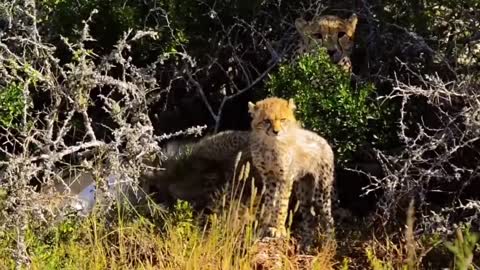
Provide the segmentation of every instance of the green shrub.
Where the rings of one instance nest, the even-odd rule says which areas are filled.
[[[194,227],[193,208],[187,201],[178,200],[174,206],[173,216],[171,221],[174,226],[173,230],[174,229],[178,235],[182,237],[186,237],[193,233]]]
[[[320,48],[317,52],[302,55],[296,62],[281,65],[277,72],[271,75],[267,83],[267,87],[270,94],[285,98],[294,98],[297,106],[298,119],[303,122],[305,127],[325,137],[331,142],[337,153],[337,160],[341,163],[348,160],[359,147],[369,142],[375,145],[380,142],[384,143],[391,134],[385,134],[385,126],[389,123],[388,119],[391,113],[390,109],[371,98],[375,91],[374,85],[370,83],[361,83],[356,88],[351,85],[350,75],[331,62],[324,48]]]
[[[23,87],[19,84],[12,83],[0,90],[0,125],[4,128],[9,128],[17,126],[15,121],[22,115],[26,104],[24,99],[23,92]]]
[[[152,1],[98,0],[86,0],[82,1],[70,0],[42,0],[39,6],[43,12],[43,18],[42,22],[51,37],[63,36],[75,42],[81,35],[77,32],[83,28],[83,21],[89,17],[95,8],[98,12],[89,24],[90,33],[96,41],[87,45],[94,46],[95,52],[100,53],[111,50],[124,33],[130,29],[136,30],[145,29],[156,31],[159,35],[157,40],[137,42],[133,50],[135,54],[135,61],[141,61],[149,57],[157,57],[159,53],[175,51],[180,45],[188,47],[189,53],[196,56],[202,56],[215,50],[218,45],[217,38],[212,39],[212,34],[236,23],[235,18],[249,19],[257,13],[262,2],[258,0],[247,1],[237,0],[227,2],[188,0],[183,1],[165,0]],[[60,56],[64,57],[68,52],[59,51]],[[164,16],[168,14],[168,20]],[[62,43],[58,48],[62,49]]]
[[[456,239],[452,242],[446,242],[445,245],[455,256],[455,269],[462,270],[474,269],[472,264],[474,257],[475,248],[480,239],[480,234],[471,231],[469,225],[462,231],[459,227],[456,231],[457,235]]]
[[[129,29],[137,29],[141,28],[145,14],[143,2],[112,0],[107,1],[95,0],[77,1],[71,0],[45,0],[40,3],[40,7],[45,11],[45,23],[50,32],[67,37],[73,41],[79,34],[74,32],[83,29],[83,20],[87,20],[95,8],[99,12],[92,18],[93,22],[90,25],[91,33],[97,41],[95,45],[107,48],[113,46],[123,33]]]

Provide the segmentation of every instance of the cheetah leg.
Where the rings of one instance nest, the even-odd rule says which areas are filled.
[[[314,182],[313,178],[309,177],[304,177],[298,181],[293,191],[295,195],[296,201],[298,208],[294,214],[300,216],[300,223],[294,227],[294,233],[295,237],[299,240],[300,248],[303,252],[307,252],[312,246],[314,241],[312,231],[316,227],[315,223],[316,221],[314,215],[312,214],[314,187]]]
[[[273,173],[264,178],[265,187],[264,202],[262,208],[260,222],[261,235],[268,237],[285,237],[287,234],[285,226],[288,213],[288,206],[293,184],[292,179],[284,176],[274,176]]]
[[[301,217],[301,223],[299,224],[297,234],[300,239],[300,249],[304,252],[308,252],[319,242],[323,242],[323,240],[334,238],[334,224],[331,211],[331,185],[322,185],[318,178],[312,181],[309,179],[302,179],[295,192],[299,202],[299,206],[298,213]],[[320,237],[324,235],[328,237]]]
[[[317,234],[318,230],[329,238],[334,237],[334,222],[332,214],[332,185],[327,185],[325,186],[321,184],[315,188],[314,200],[313,205],[316,215],[315,217],[317,221]]]

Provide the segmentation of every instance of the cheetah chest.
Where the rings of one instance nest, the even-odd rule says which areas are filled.
[[[274,144],[270,143],[271,144],[257,144],[256,146],[252,145],[252,160],[255,165],[259,171],[266,173],[275,175],[282,176],[293,173],[291,169],[293,164],[293,154],[290,148],[282,144],[278,143]]]

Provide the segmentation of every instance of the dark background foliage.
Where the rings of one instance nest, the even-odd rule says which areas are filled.
[[[480,155],[478,137],[480,106],[478,102],[480,61],[480,0],[445,1],[353,0],[328,1],[192,0],[179,1],[171,0],[43,0],[35,2],[9,1],[0,4],[0,123],[3,166],[10,166],[12,158],[35,156],[30,163],[18,163],[41,171],[27,175],[23,167],[16,167],[11,177],[42,179],[47,177],[47,169],[83,159],[86,155],[65,154],[54,161],[45,161],[42,155],[75,146],[91,136],[95,146],[116,142],[112,148],[98,150],[95,154],[121,149],[143,151],[140,137],[145,133],[131,127],[150,121],[157,136],[205,124],[209,133],[230,129],[245,130],[249,128],[248,101],[255,101],[271,95],[295,98],[299,108],[298,115],[306,127],[326,137],[333,145],[337,158],[336,175],[341,204],[361,218],[375,212],[383,224],[403,220],[406,207],[413,197],[424,220],[419,226],[425,231],[451,227],[452,223],[461,220],[478,224],[478,206],[468,204],[478,201]],[[297,58],[295,52],[300,37],[294,27],[295,18],[302,17],[308,20],[316,15],[331,14],[346,18],[354,12],[360,17],[355,36],[352,77],[343,73],[321,53]],[[42,147],[43,131],[54,125],[55,134],[60,133],[62,120],[73,125],[64,136],[60,149],[47,140]],[[155,33],[144,38],[131,38],[138,31]],[[142,84],[141,95],[126,91]],[[124,159],[138,157],[121,152]],[[11,208],[23,206],[15,200]],[[126,110],[114,111],[116,105]],[[92,37],[86,35],[86,24]],[[38,47],[49,53],[38,53]],[[87,121],[91,117],[91,131]]]
[[[55,54],[63,64],[75,58],[63,41],[64,37],[73,42],[82,38],[81,30],[93,9],[97,9],[89,24],[92,40],[86,42],[86,49],[96,56],[106,55],[113,50],[126,30],[151,30],[159,34],[157,39],[148,38],[133,42],[128,55],[137,66],[155,68],[159,86],[148,93],[146,104],[157,135],[207,123],[209,130],[248,129],[249,123],[246,101],[261,99],[270,93],[286,96],[299,95],[300,114],[308,127],[322,134],[332,141],[342,164],[349,162],[353,164],[371,161],[371,147],[386,151],[402,146],[395,134],[398,130],[399,105],[400,99],[393,99],[380,105],[390,110],[372,109],[382,103],[374,100],[379,96],[390,95],[395,80],[421,86],[422,80],[412,74],[439,74],[446,82],[478,71],[478,64],[466,65],[459,63],[459,54],[478,38],[479,2],[474,0],[452,1],[274,1],[196,1],[147,0],[143,1],[97,0],[47,0],[37,3],[40,35],[56,47]],[[335,67],[326,64],[291,74],[281,68],[277,71],[279,60],[292,59],[298,39],[292,22],[298,17],[309,19],[317,14],[334,14],[345,18],[353,12],[357,13],[360,20],[356,31],[352,79],[336,74]],[[116,126],[111,118],[102,108],[104,104],[100,97],[113,91],[107,87],[89,90],[91,101],[88,111],[93,118],[93,126],[97,134],[108,141],[114,135],[109,131]],[[415,133],[415,122],[425,121],[429,127],[436,128],[438,115],[423,98],[417,98],[409,104],[411,110],[409,132]],[[292,78],[308,76],[300,80],[307,81],[309,72],[324,75],[317,87],[299,90],[288,86]],[[51,103],[52,99],[34,90],[33,106],[41,116],[45,104]],[[356,104],[341,101],[342,91],[357,91],[361,98]],[[264,86],[264,79],[251,83],[270,67],[274,91]],[[2,122],[10,121],[19,104],[14,102],[4,111]],[[123,76],[119,68],[113,67],[106,72],[114,78]],[[181,55],[187,55],[196,62],[191,68],[182,60]],[[84,133],[80,122],[72,141]],[[159,62],[160,55],[179,55]],[[6,31],[16,26],[2,20]],[[5,92],[16,89],[14,85],[6,85]],[[239,94],[223,103],[225,96]],[[121,94],[111,93],[118,100],[122,99]],[[101,62],[102,57],[93,57],[94,61]],[[462,110],[460,104],[451,109]]]

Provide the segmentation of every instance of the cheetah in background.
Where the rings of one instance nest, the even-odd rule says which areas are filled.
[[[264,212],[259,219],[260,229],[264,236],[281,237],[286,235],[286,224],[291,195],[298,201],[298,212],[302,220],[299,225],[297,234],[303,249],[307,249],[317,242],[321,233],[325,233],[331,238],[334,233],[334,224],[331,211],[331,199],[334,176],[334,154],[329,144],[325,139],[313,132],[301,128],[294,115],[295,105],[293,99],[288,100],[272,97],[260,101],[255,104],[249,102],[249,112],[252,117],[249,150],[253,165],[261,177],[261,181],[264,186],[263,202],[262,206]]]
[[[297,18],[295,21],[296,28],[302,38],[302,43],[299,50],[299,53],[307,52],[313,49],[318,45],[326,48],[331,60],[347,72],[351,73],[352,69],[351,56],[354,43],[354,36],[358,19],[357,14],[353,14],[347,19],[343,19],[337,16],[331,15],[326,15],[318,17],[314,17],[311,21],[306,21],[302,18]]]

